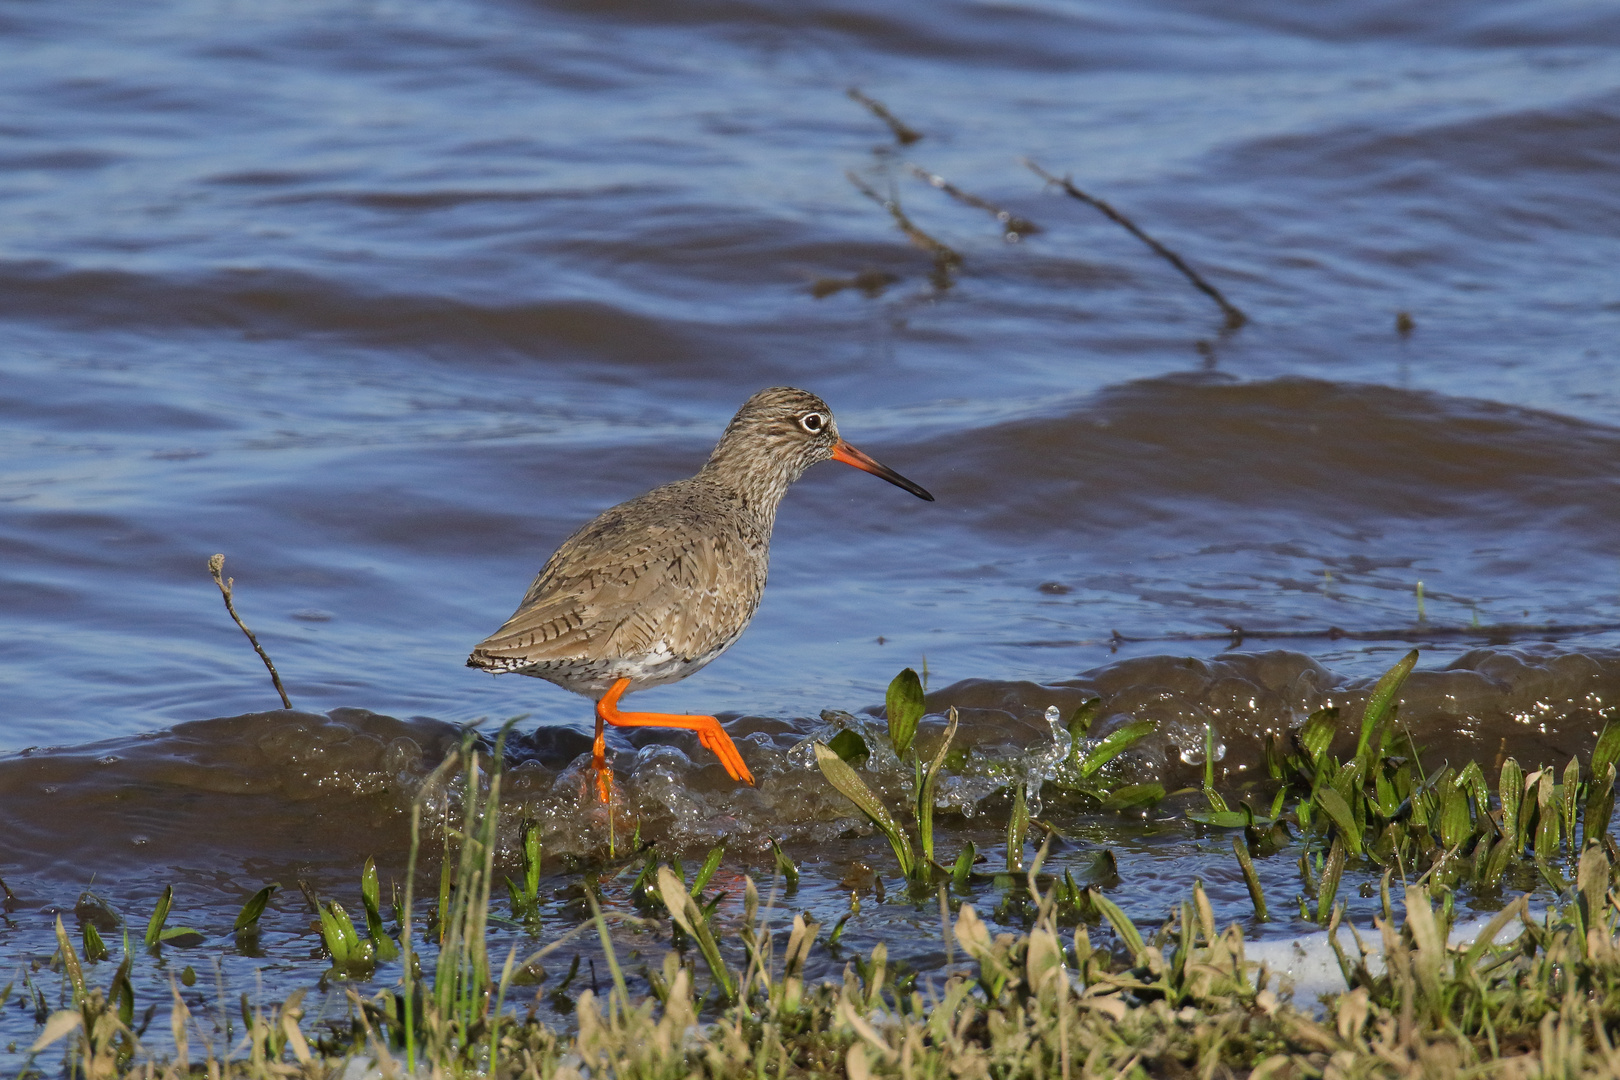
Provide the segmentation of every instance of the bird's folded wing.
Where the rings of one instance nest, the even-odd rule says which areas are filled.
[[[643,656],[664,652],[683,659],[705,656],[729,644],[747,623],[756,608],[763,582],[756,582],[744,540],[733,533],[710,529],[679,519],[629,530],[615,526],[612,510],[567,541],[540,572],[518,610],[501,628],[473,650],[472,662],[491,661],[502,668],[540,663]]]

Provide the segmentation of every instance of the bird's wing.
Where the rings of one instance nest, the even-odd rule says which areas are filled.
[[[675,657],[695,658],[712,654],[740,633],[757,607],[764,582],[748,538],[739,529],[717,523],[713,514],[659,490],[603,513],[564,543],[541,570],[517,611],[491,636],[474,649],[471,664],[511,668],[538,663],[641,656],[666,650]]]

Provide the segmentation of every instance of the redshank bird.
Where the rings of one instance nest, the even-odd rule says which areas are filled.
[[[789,486],[812,465],[832,458],[873,474],[925,500],[934,501],[926,490],[841,440],[831,411],[820,398],[803,390],[781,387],[759,391],[739,409],[700,472],[607,510],[569,537],[543,566],[514,614],[493,634],[474,648],[466,664],[496,673],[513,672],[539,677],[597,702],[592,764],[601,801],[608,802],[612,776],[605,759],[605,724],[693,730],[735,780],[752,785],[754,780],[736,747],[714,717],[622,711],[618,704],[624,694],[680,680],[706,666],[739,638],[757,610],[766,584],[770,541],[777,509]]]

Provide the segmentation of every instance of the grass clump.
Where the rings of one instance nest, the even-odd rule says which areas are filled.
[[[1345,987],[1320,1003],[1294,1003],[1263,966],[1248,959],[1242,924],[1220,925],[1201,881],[1155,925],[1140,926],[1106,893],[1118,870],[1105,851],[1091,866],[1045,872],[1055,831],[1024,865],[1029,818],[1014,791],[1005,870],[976,875],[971,845],[948,870],[933,858],[931,802],[956,729],[956,715],[928,763],[914,749],[921,693],[902,680],[890,710],[891,740],[913,763],[914,831],[904,829],[831,746],[816,746],[820,771],[884,830],[913,894],[891,902],[939,904],[947,961],[925,977],[896,962],[886,941],[859,955],[839,940],[861,899],[829,931],[803,911],[784,919],[741,874],[741,906],[707,890],[727,858],[717,846],[689,880],[679,863],[642,850],[634,862],[581,875],[571,927],[525,957],[491,958],[488,943],[500,816],[502,739],[487,756],[470,736],[429,778],[411,809],[411,850],[395,936],[385,928],[377,870],[369,860],[360,877],[364,922],[320,903],[324,938],[348,1005],[347,1023],[311,1022],[298,992],[272,1008],[225,1009],[198,1021],[176,989],[169,1007],[173,1052],[150,1054],[130,975],[137,958],[130,945],[105,985],[87,931],[81,949],[56,922],[65,1007],[46,1011],[25,1076],[45,1075],[34,1063],[60,1051],[62,1076],[180,1080],[199,1070],[213,1080],[328,1080],[353,1057],[375,1062],[382,1076],[534,1078],[951,1077],[965,1080],[1064,1077],[1620,1077],[1620,876],[1609,836],[1620,725],[1605,726],[1590,764],[1525,771],[1507,759],[1493,791],[1478,765],[1424,769],[1395,709],[1413,655],[1386,674],[1336,757],[1337,713],[1314,713],[1286,747],[1273,746],[1268,812],[1217,792],[1209,745],[1197,828],[1228,828],[1260,919],[1269,915],[1253,862],[1291,842],[1301,847],[1302,915],[1323,925]],[[568,1034],[507,1005],[512,991],[546,956],[594,931],[609,980],[566,996],[582,967],[579,953],[549,997],[572,1008],[578,1029]],[[1473,940],[1454,940],[1456,891],[1497,889],[1514,872],[1555,885],[1558,902],[1533,915],[1526,895],[1509,899]],[[542,935],[539,829],[522,822],[504,892],[525,946]],[[436,900],[425,916],[413,910],[424,806],[450,805]],[[1367,937],[1346,924],[1338,890],[1349,867],[1383,867],[1381,912]],[[642,954],[637,994],[608,929],[614,919],[664,937],[661,962]],[[996,933],[980,914],[984,879],[1018,908],[1020,933]],[[266,886],[245,905],[235,930],[250,934],[275,887]],[[163,943],[172,894],[166,892],[147,929],[147,945]],[[770,856],[790,896],[799,870],[778,846]],[[397,971],[397,981],[366,994],[359,982]]]

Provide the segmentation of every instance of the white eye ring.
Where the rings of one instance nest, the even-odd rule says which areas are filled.
[[[818,412],[810,412],[800,418],[800,424],[803,429],[812,434],[819,434],[824,430],[827,420],[826,416]]]

